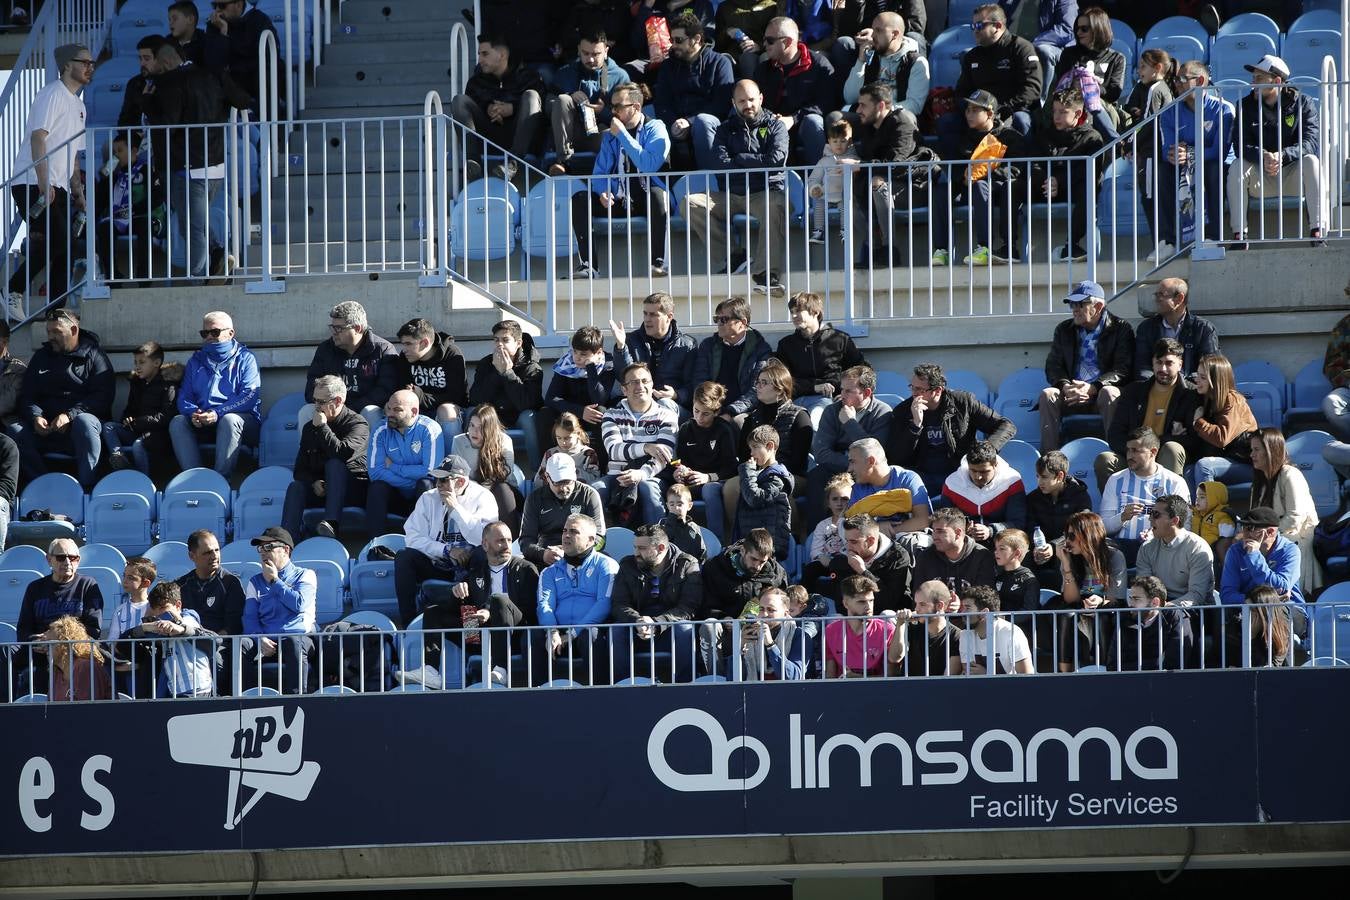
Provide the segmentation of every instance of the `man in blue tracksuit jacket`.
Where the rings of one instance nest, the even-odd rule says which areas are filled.
[[[441,428],[435,421],[420,413],[416,394],[408,390],[400,390],[391,395],[385,406],[385,423],[377,428],[368,443],[368,469],[370,484],[367,495],[367,521],[371,534],[384,533],[391,502],[402,513],[410,513],[418,497],[435,486],[429,472],[441,458]]]
[[[243,680],[246,687],[260,683],[261,662],[279,660],[281,664],[280,683],[284,693],[297,693],[305,683],[304,669],[314,645],[308,635],[316,631],[317,575],[313,570],[300,567],[291,561],[294,541],[286,529],[273,525],[251,540],[259,555],[262,571],[250,579],[245,589],[244,632],[254,638],[243,644]]]
[[[242,445],[257,446],[260,430],[261,381],[257,360],[248,348],[236,340],[231,317],[226,312],[214,311],[205,315],[201,332],[203,345],[188,361],[177,399],[179,414],[169,423],[172,446],[179,465],[184,470],[201,466],[200,440],[215,442],[215,471],[228,478],[234,470]]]
[[[596,549],[598,529],[595,520],[579,512],[568,517],[564,524],[561,541],[563,556],[540,573],[538,588],[538,622],[549,629],[530,632],[531,681],[535,686],[551,680],[555,664],[566,667],[562,677],[573,677],[569,664],[582,663],[581,672],[576,676],[593,683],[604,681],[606,673],[596,670],[604,661],[603,651],[596,651],[596,643],[605,644],[594,627],[606,622],[610,614],[612,593],[619,563]]]
[[[1193,60],[1183,64],[1179,71],[1176,92],[1191,91],[1182,102],[1175,104],[1161,115],[1160,139],[1162,156],[1159,162],[1159,208],[1158,235],[1161,242],[1179,249],[1178,236],[1184,244],[1190,237],[1185,231],[1184,222],[1194,215],[1196,235],[1200,233],[1200,211],[1194,209],[1194,193],[1198,191],[1201,172],[1204,180],[1204,237],[1212,242],[1223,238],[1223,224],[1220,217],[1220,205],[1225,187],[1225,168],[1232,158],[1235,112],[1234,106],[1216,93],[1203,93],[1200,119],[1203,141],[1197,138],[1195,105],[1201,92],[1209,83],[1209,70],[1203,63]],[[1185,197],[1185,189],[1178,191],[1181,173],[1189,169],[1190,197]],[[1182,235],[1177,234],[1178,212],[1183,220]],[[1179,193],[1182,203],[1178,211]]]

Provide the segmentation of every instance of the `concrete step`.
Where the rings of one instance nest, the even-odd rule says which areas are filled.
[[[369,25],[387,23],[415,25],[422,23],[432,24],[461,22],[468,28],[470,23],[463,16],[461,4],[442,2],[416,2],[416,0],[346,0],[341,7],[341,19],[343,24]]]
[[[348,109],[353,108],[364,110],[363,116],[386,115],[385,111],[391,107],[413,104],[422,104],[429,91],[446,92],[449,86],[448,79],[421,82],[382,85],[376,84],[329,86],[309,88],[306,95],[306,117],[323,117],[324,110],[338,108]]]
[[[413,43],[435,40],[443,42],[443,53],[449,54],[449,42],[453,29],[452,22],[431,22],[423,26],[416,23],[401,23],[392,23],[334,26],[332,47],[370,42],[377,42],[386,44],[406,42]],[[472,50],[474,38],[470,29],[469,39]]]
[[[369,233],[365,241],[352,234],[344,241],[341,235],[325,242],[316,238],[308,243],[274,243],[272,247],[274,275],[321,273],[341,274],[345,269],[354,273],[368,272],[372,269],[382,269],[387,273],[401,272],[415,274],[421,271],[422,240],[410,230],[405,235]],[[261,262],[260,247],[252,246],[248,250],[241,266],[240,277],[246,278]]]
[[[303,175],[318,175],[345,172],[415,171],[421,165],[423,141],[420,117],[395,122],[312,123],[287,134],[284,154],[280,164],[280,171]]]
[[[308,108],[301,115],[301,120],[306,121],[346,119],[366,119],[380,117],[404,117],[421,116],[423,112],[423,104],[420,97],[417,102],[393,105],[383,108],[350,105],[339,107]]]
[[[443,60],[421,62],[336,64],[326,63],[317,69],[316,78],[317,89],[338,87],[354,90],[363,90],[371,87],[428,83],[432,82],[445,86],[449,81],[449,57]]]
[[[448,65],[451,53],[448,34],[421,32],[411,35],[380,36],[334,35],[333,41],[324,52],[324,65],[370,65],[381,64],[394,65],[427,62],[443,62]]]
[[[384,198],[398,199],[419,196],[421,177],[418,169],[411,169],[404,173],[356,172],[346,173],[338,172],[302,174],[289,172],[277,176],[272,182],[272,194],[275,199],[291,199],[312,204],[322,202],[341,203],[345,197],[350,202],[359,202],[363,197],[367,202]]]

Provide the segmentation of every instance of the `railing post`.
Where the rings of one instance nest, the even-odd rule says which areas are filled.
[[[84,232],[85,242],[85,285],[81,294],[81,300],[97,300],[110,299],[110,290],[108,284],[100,279],[96,249],[97,215],[90,219],[87,214]],[[86,129],[84,133],[84,146],[87,171],[94,173],[98,171],[98,162],[94,157],[96,145],[95,129]],[[89,206],[94,207],[95,194],[97,183],[95,175],[95,182],[86,186],[86,197],[90,200]]]
[[[1195,98],[1194,115],[1195,119],[1194,134],[1196,143],[1192,150],[1194,213],[1194,232],[1191,255],[1192,260],[1213,260],[1225,258],[1225,251],[1221,242],[1206,239],[1207,197],[1210,187],[1207,183],[1208,166],[1205,147],[1206,135],[1204,128],[1205,110],[1205,100],[1213,86],[1207,84],[1200,87],[1191,87]],[[1220,106],[1214,126],[1216,130],[1216,139],[1222,147],[1224,141],[1222,107]],[[1219,192],[1221,209],[1224,187],[1221,176],[1220,183],[1212,187]],[[1222,237],[1222,221],[1212,224]],[[1220,166],[1220,174],[1224,171]]]
[[[1100,281],[1097,276],[1097,257],[1099,249],[1100,228],[1097,219],[1097,165],[1101,156],[1091,155],[1081,160],[1086,167],[1084,185],[1086,198],[1080,198],[1080,202],[1086,202],[1086,221],[1087,225],[1085,237],[1086,265],[1085,275],[1088,280]],[[1072,246],[1073,238],[1071,233],[1068,242]],[[1072,233],[1072,224],[1069,229]]]
[[[853,218],[855,199],[853,186],[854,166],[844,166],[842,170],[843,178],[843,201],[841,213],[841,228],[843,241],[842,254],[842,267],[844,302],[844,329],[848,334],[853,334],[855,280],[853,239],[854,235]],[[866,172],[858,173],[870,183],[870,175]],[[871,223],[870,218],[864,227],[870,231]]]
[[[268,31],[260,35],[258,48],[260,77],[259,103],[261,133],[264,145],[260,149],[260,259],[261,281],[245,283],[245,293],[285,293],[285,282],[273,278],[272,225],[272,185],[273,173],[278,164],[277,131],[278,106],[277,85],[277,46],[275,37]]]
[[[551,336],[557,334],[557,256],[554,242],[557,238],[556,221],[556,187],[557,179],[549,177],[546,181],[545,193],[548,224],[547,236],[548,246],[545,255],[545,297],[546,305],[543,323],[543,336]]]
[[[442,234],[443,223],[440,213],[443,208],[440,198],[449,189],[444,181],[435,177],[440,169],[436,160],[444,155],[443,140],[437,141],[437,132],[444,134],[444,119],[442,102],[438,93],[432,89],[425,97],[423,119],[423,213],[424,217],[423,238],[424,243],[423,272],[419,277],[419,287],[444,287],[447,283],[447,269],[438,267],[440,249],[447,239],[448,229]]]

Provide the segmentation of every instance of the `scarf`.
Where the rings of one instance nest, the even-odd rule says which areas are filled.
[[[213,369],[217,369],[225,363],[237,352],[239,345],[236,339],[232,338],[230,340],[204,344],[201,351],[207,361]]]
[[[583,380],[587,378],[587,373],[586,369],[577,365],[574,359],[573,350],[569,349],[554,363],[553,370],[556,375],[567,378]],[[612,359],[607,358],[600,370],[602,372],[611,371],[613,367]]]

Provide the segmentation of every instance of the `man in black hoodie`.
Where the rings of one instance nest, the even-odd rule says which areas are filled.
[[[543,373],[532,337],[522,331],[520,324],[514,320],[502,320],[492,327],[494,350],[478,362],[472,387],[469,394],[470,406],[486,403],[494,406],[504,426],[521,428],[527,458],[532,465],[537,465],[541,458],[534,411],[542,404]]]
[[[42,453],[56,451],[74,454],[78,478],[86,491],[94,487],[96,469],[100,460],[102,422],[110,419],[116,377],[106,354],[101,350],[96,333],[81,331],[78,315],[64,308],[48,312],[45,325],[48,340],[36,350],[24,375],[19,404],[20,419],[9,426],[9,433],[19,447],[21,464],[20,479],[23,485],[47,471]]]
[[[394,380],[400,389],[413,391],[417,396],[419,407],[441,424],[447,447],[451,438],[460,432],[460,410],[469,403],[465,360],[452,335],[436,331],[432,323],[422,317],[405,322],[396,333],[402,353],[393,360]]]
[[[1042,162],[1034,165],[1031,177],[1030,196],[1033,202],[1067,202],[1071,205],[1069,242],[1057,249],[1054,258],[1058,262],[1087,260],[1087,252],[1083,244],[1088,228],[1087,216],[1089,191],[1095,195],[1098,185],[1098,175],[1094,161],[1088,158],[1104,146],[1104,139],[1086,113],[1083,95],[1076,88],[1055,92],[1052,98],[1051,127],[1038,130],[1029,152],[1034,156],[1059,158],[1061,162]],[[1014,211],[1013,220],[1021,218],[1021,213]]]
[[[861,88],[855,110],[860,122],[856,137],[858,157],[864,166],[853,178],[854,202],[853,220],[857,235],[868,236],[856,242],[855,255],[858,265],[886,268],[892,264],[889,244],[897,195],[903,207],[912,189],[917,189],[918,173],[909,167],[891,168],[888,164],[911,162],[933,154],[920,146],[917,121],[909,111],[895,105],[893,91],[889,85],[874,82]],[[916,205],[926,204],[928,200],[916,198]],[[874,248],[869,256],[869,245]]]
[[[1069,473],[1068,458],[1059,450],[1051,450],[1041,454],[1036,463],[1037,488],[1029,493],[1026,499],[1027,517],[1020,527],[1034,541],[1027,560],[1027,566],[1034,571],[1042,587],[1058,591],[1062,588],[1061,571],[1054,553],[1053,542],[1062,537],[1068,518],[1076,512],[1092,510],[1092,500],[1088,487]],[[1035,533],[1039,530],[1045,543],[1035,543]]]
[[[367,417],[373,430],[383,419],[383,406],[393,391],[400,389],[395,368],[398,351],[391,343],[370,330],[365,308],[355,300],[344,300],[330,310],[328,330],[330,337],[317,346],[306,376],[306,403],[315,404],[314,390],[317,379],[325,375],[333,375],[342,379],[346,388],[346,407]],[[302,424],[310,419],[313,409],[302,408],[299,419]]]
[[[931,521],[933,545],[918,551],[915,560],[912,575],[914,584],[923,584],[931,580],[943,581],[954,592],[963,593],[972,585],[981,585],[993,589],[997,575],[993,554],[966,533],[968,521],[964,513],[953,507],[945,507],[934,512]]]
[[[672,652],[674,681],[687,682],[693,679],[695,639],[693,626],[688,623],[698,610],[702,597],[702,576],[697,560],[672,544],[663,526],[649,523],[637,526],[633,554],[621,560],[612,591],[610,621],[635,627],[614,628],[610,631],[614,654],[612,676],[616,682],[628,677],[637,662],[637,674],[651,677],[654,652]]]
[[[260,92],[259,39],[264,32],[271,32],[276,39],[276,28],[268,15],[254,6],[250,7],[244,0],[212,0],[213,11],[208,19],[202,46],[202,57],[205,67],[221,78],[228,76],[246,92],[252,101],[247,107],[257,116]]]
[[[793,378],[793,400],[808,411],[827,406],[840,391],[842,374],[847,369],[868,363],[849,335],[839,331],[823,321],[824,309],[823,298],[818,293],[798,292],[790,298],[788,307],[795,330],[779,340],[774,356],[786,365]]]
[[[536,70],[512,59],[512,52],[505,37],[483,34],[478,39],[478,65],[466,84],[465,93],[453,96],[450,115],[468,131],[481,135],[493,144],[510,151],[513,156],[522,158],[528,154],[544,124],[542,105],[544,82]],[[487,149],[479,142],[471,139],[468,145],[467,180],[476,180],[482,172],[480,159]],[[508,161],[495,165],[493,175],[509,178],[515,175],[515,164]]]

